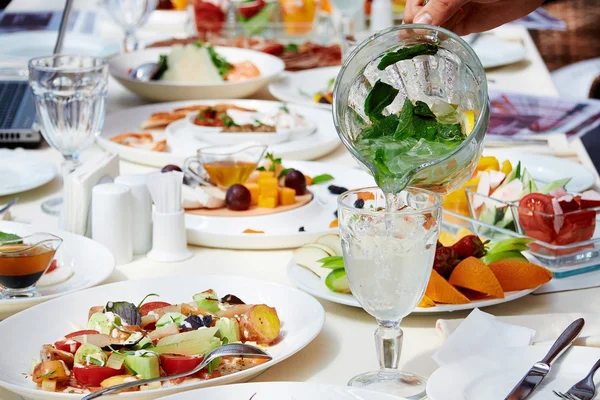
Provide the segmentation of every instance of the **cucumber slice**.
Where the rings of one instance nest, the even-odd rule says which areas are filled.
[[[157,346],[163,346],[167,345],[174,344],[185,341],[197,341],[204,342],[208,343],[215,335],[218,330],[215,326],[210,328],[201,328],[197,330],[181,333],[169,336],[163,338],[158,342]]]
[[[129,355],[125,357],[124,363],[127,368],[135,372],[135,374],[141,376],[142,379],[150,379],[155,378],[160,376],[159,362],[159,358],[157,356],[150,353],[145,354],[140,356],[133,355]]]
[[[84,343],[76,352],[74,356],[74,363],[82,365],[97,365],[104,366],[106,363],[108,358],[105,352],[99,347],[89,343]]]
[[[203,308],[212,313],[215,313],[219,311],[219,300],[213,290],[209,290],[204,292],[196,294],[193,297],[194,302],[200,307]]]
[[[326,285],[331,291],[341,293],[351,293],[346,273],[345,269],[341,268],[330,272],[325,281]]]
[[[565,178],[563,179],[555,180],[541,189],[540,188],[539,193],[545,194],[549,194],[551,192],[556,189],[563,188],[570,182],[572,178]]]
[[[183,314],[175,312],[171,312],[164,314],[156,323],[156,328],[159,328],[169,324],[174,323],[178,325],[179,327],[184,322],[186,318]]]
[[[239,342],[240,340],[240,327],[238,321],[234,318],[221,318],[216,321],[215,325],[218,329],[219,334],[222,339],[227,339],[228,343]]]

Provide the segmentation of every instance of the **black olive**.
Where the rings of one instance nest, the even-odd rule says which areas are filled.
[[[211,327],[213,321],[213,317],[211,315],[207,315],[202,318],[204,326],[207,327]]]
[[[338,211],[337,209],[334,213],[335,218],[338,218]]]
[[[185,319],[183,326],[190,329],[198,329],[205,326],[204,323],[202,316],[192,315]]]
[[[354,203],[354,207],[358,209],[360,209],[364,208],[365,203],[363,199],[357,199]]]
[[[305,228],[303,227],[304,226],[300,227],[298,231],[301,232],[305,232]]]
[[[221,299],[222,304],[223,303],[228,303],[226,304],[236,305],[245,304],[243,301],[236,296],[231,294],[229,294],[225,296]]]
[[[328,188],[331,194],[340,195],[348,191],[348,189],[340,186],[330,185]]]

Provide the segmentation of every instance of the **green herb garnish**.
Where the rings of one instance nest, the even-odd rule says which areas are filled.
[[[289,107],[288,109],[287,103],[285,103],[279,108],[284,112],[289,114],[290,112]]]
[[[151,80],[160,80],[165,72],[167,71],[168,67],[168,56],[166,55],[160,55],[157,64],[157,68],[156,73],[152,76]]]
[[[159,295],[154,293],[153,293],[146,295],[141,301],[138,305],[137,308],[139,309],[144,303],[148,298],[153,297],[159,297]]]
[[[48,372],[40,377],[40,381],[41,379],[42,381],[47,378],[48,378],[54,374],[55,372],[56,374],[56,370],[51,370],[53,371]]]
[[[383,110],[392,103],[398,94],[399,90],[388,84],[378,80],[369,93],[364,104],[364,111],[371,121],[375,121],[384,118],[382,114]]]
[[[98,366],[102,366],[105,364],[102,361],[92,357],[89,357],[89,362]]]
[[[276,167],[282,163],[281,158],[275,158],[273,154],[274,153],[267,153],[265,157],[266,159],[271,161],[271,166],[269,169],[269,171],[274,172],[276,172]]]
[[[323,183],[330,181],[334,179],[334,177],[328,174],[321,174],[323,175],[318,175],[312,178],[312,183],[313,185]]]
[[[298,52],[299,48],[300,47],[296,44],[292,43],[288,44],[287,44],[284,49],[285,52]]]
[[[280,173],[278,177],[278,179],[280,179],[284,177],[292,170],[294,169],[292,168],[285,168],[287,169],[283,169]]]
[[[378,70],[383,70],[392,65],[400,61],[405,60],[411,59],[417,56],[424,55],[435,55],[438,50],[438,46],[435,44],[422,43],[413,46],[401,48],[394,52],[390,52],[385,55],[380,61],[378,65]]]
[[[23,238],[20,237],[20,236],[13,234],[10,233],[0,232],[0,242],[9,241],[16,241]],[[23,242],[21,241],[17,242],[14,243],[16,244],[20,244]]]
[[[205,45],[213,63],[219,72],[219,73],[223,78],[233,67],[233,65],[220,55],[216,51],[213,47],[209,45]]]

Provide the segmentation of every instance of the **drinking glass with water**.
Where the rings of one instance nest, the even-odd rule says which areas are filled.
[[[108,83],[107,60],[100,58],[85,56],[53,55],[29,60],[29,80],[34,96],[37,113],[37,118],[42,134],[48,143],[64,156],[63,177],[72,172],[78,165],[80,152],[93,144],[96,136],[99,134],[104,121]],[[62,199],[52,199],[42,204],[42,209],[49,214],[58,215],[62,206]]]

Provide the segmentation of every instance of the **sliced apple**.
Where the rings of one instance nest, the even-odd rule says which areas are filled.
[[[325,278],[331,271],[330,269],[324,268],[319,260],[331,256],[327,251],[319,247],[314,246],[312,245],[306,245],[295,250],[293,254],[294,260],[297,265],[307,268],[321,278]]]
[[[477,191],[476,189],[477,196],[474,198],[473,203],[474,208],[477,209],[481,207],[484,203],[485,198],[490,195],[490,176],[488,172],[482,172],[479,176],[479,182],[477,186]]]
[[[341,239],[339,235],[335,234],[327,234],[322,236],[317,239],[317,243],[326,245],[332,249],[336,253],[332,256],[343,256],[341,244]]]
[[[516,179],[505,185],[501,187],[495,191],[490,197],[495,199],[504,201],[508,202],[515,201],[519,200],[519,197],[523,190],[523,184],[520,180]]]
[[[506,174],[500,171],[490,170],[489,173],[489,180],[490,190],[492,191],[499,187],[501,183],[502,183],[506,176]]]
[[[307,246],[314,247],[318,248],[324,251],[328,254],[327,257],[330,256],[337,256],[336,251],[329,246],[325,244],[316,242],[312,243],[310,243],[304,246],[305,247]]]

